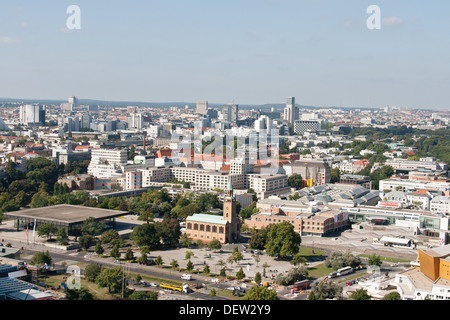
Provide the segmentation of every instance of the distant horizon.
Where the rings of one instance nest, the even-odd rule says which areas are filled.
[[[121,100],[106,100],[86,98],[80,98],[76,96],[80,103],[85,102],[112,104],[118,104],[123,107],[134,106],[133,104],[139,104],[141,108],[146,104],[154,104],[152,105],[160,104],[168,107],[172,104],[185,105],[190,104],[192,108],[196,106],[197,101],[194,102],[190,101],[143,101]],[[378,107],[371,107],[361,106],[357,107],[347,106],[337,106],[303,105],[296,102],[296,106],[304,108],[325,109],[329,108],[340,109],[352,109],[375,110],[381,110],[386,107],[399,108],[407,108],[410,110],[418,110],[442,112],[449,111],[444,109],[437,109],[422,107],[396,106],[390,106],[390,105]],[[60,99],[54,98],[48,99],[20,98],[0,97],[0,103],[38,103],[47,102],[62,103],[67,102],[67,99]],[[249,107],[247,108],[256,107],[283,107],[285,103],[268,102],[260,104],[241,104],[237,102],[227,102],[223,103],[217,102],[212,102],[208,101],[208,105],[217,107],[227,105],[225,104],[234,103],[241,107]],[[206,100],[197,100],[201,102]],[[148,106],[152,108],[156,106]]]

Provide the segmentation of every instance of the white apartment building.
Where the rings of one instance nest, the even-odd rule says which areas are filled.
[[[433,181],[426,181],[405,179],[391,178],[390,179],[380,180],[379,187],[379,191],[388,190],[398,190],[411,192],[420,189],[431,191],[440,191],[446,193],[450,193],[450,183],[445,182]]]
[[[20,105],[19,116],[19,120],[21,124],[33,126],[36,125],[44,125],[45,123],[45,110],[43,106],[37,105],[22,105],[21,107]]]
[[[230,161],[230,174],[243,174],[252,173],[254,170],[254,163],[253,163],[248,159],[241,158],[237,159],[234,159]]]
[[[399,158],[394,159],[385,161],[385,165],[391,166],[397,170],[412,170],[420,168],[428,169],[433,170],[448,170],[446,163],[442,163],[435,161],[431,161],[434,159],[427,158],[423,158],[419,161],[410,160]]]
[[[446,196],[438,196],[433,198],[430,202],[430,211],[441,213],[448,215],[450,215],[450,197]]]
[[[252,174],[248,174],[248,187],[254,190],[258,197],[258,198],[263,199],[275,193],[290,192],[290,188],[288,185],[288,176],[283,174],[268,175]]]
[[[105,178],[122,176],[124,172],[124,168],[127,164],[127,150],[109,149],[104,149],[101,148],[97,149],[91,149],[91,161],[88,167],[88,174],[92,175],[98,178]]]

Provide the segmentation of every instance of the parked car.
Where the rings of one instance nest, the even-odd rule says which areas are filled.
[[[346,286],[350,286],[358,282],[355,280],[350,280],[352,281],[347,281],[346,284]]]

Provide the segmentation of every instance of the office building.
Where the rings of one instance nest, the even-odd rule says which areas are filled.
[[[302,134],[308,131],[316,131],[321,130],[321,123],[318,121],[311,121],[301,120],[298,120],[294,121],[294,133],[297,134]]]
[[[37,105],[22,105],[19,110],[20,114],[20,123],[27,126],[40,126],[45,125],[45,110],[43,106]]]
[[[289,97],[287,100],[286,106],[284,110],[284,120],[289,124],[293,126],[295,121],[298,120],[298,109],[295,105],[295,97]]]
[[[198,101],[196,105],[196,113],[204,115],[207,115],[208,109],[208,102],[206,101]]]
[[[238,105],[234,104],[227,104],[222,108],[222,112],[223,120],[232,123],[237,123],[238,119],[239,108]]]

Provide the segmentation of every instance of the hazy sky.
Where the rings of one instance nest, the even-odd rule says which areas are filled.
[[[296,96],[296,102],[303,105],[365,107],[402,106],[450,109],[450,1],[382,0],[186,0],[130,1],[100,0],[38,0],[0,2],[0,97],[52,99],[65,99],[73,94],[82,99],[123,100],[165,102],[208,100],[212,103],[234,102],[240,104],[284,103],[289,96]],[[77,4],[81,10],[81,30],[67,30],[67,6]],[[370,15],[366,11],[371,4],[381,8],[381,30],[368,30],[366,22]]]

